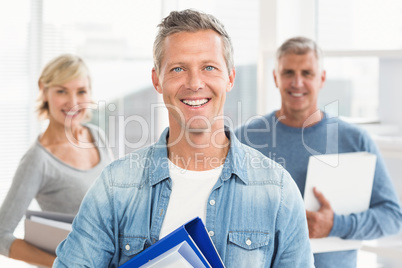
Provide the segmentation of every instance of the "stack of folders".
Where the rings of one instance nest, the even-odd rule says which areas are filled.
[[[34,211],[27,210],[26,214],[25,223],[25,241],[47,252],[54,254],[57,247],[60,242],[64,240],[72,229],[72,224],[74,217],[74,215],[58,213],[54,212]]]
[[[202,268],[208,267],[219,268],[224,268],[224,265],[213,243],[208,234],[204,224],[200,218],[197,217],[172,232],[150,247],[143,251],[121,266],[119,268],[131,268],[135,267],[148,268],[170,267],[179,268],[189,267]]]

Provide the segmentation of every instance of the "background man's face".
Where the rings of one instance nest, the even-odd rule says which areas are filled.
[[[320,71],[318,60],[313,52],[309,52],[303,55],[291,54],[286,54],[279,59],[277,70],[274,71],[274,76],[276,87],[279,88],[282,100],[282,110],[286,113],[290,114],[307,112],[309,114],[314,113],[317,109],[317,104],[319,91],[323,87],[325,80],[325,71]]]

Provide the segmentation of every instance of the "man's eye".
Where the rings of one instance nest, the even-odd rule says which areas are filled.
[[[212,66],[207,66],[205,69],[205,70],[210,71],[214,70],[215,68]]]
[[[63,94],[67,91],[61,89],[56,91],[58,94]]]
[[[174,72],[180,72],[184,70],[180,67],[176,67],[174,68],[173,69]]]
[[[293,73],[292,71],[284,71],[282,74],[286,76],[290,76],[294,74]]]

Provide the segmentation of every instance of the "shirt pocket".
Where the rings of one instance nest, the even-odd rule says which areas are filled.
[[[270,235],[268,232],[250,231],[230,231],[228,238],[228,249],[226,262],[228,267],[251,267],[250,264],[254,267],[267,267],[267,256],[270,251]]]
[[[142,237],[120,237],[119,245],[121,254],[120,257],[119,265],[121,265],[126,262],[139,253],[144,250],[146,241],[146,238]]]

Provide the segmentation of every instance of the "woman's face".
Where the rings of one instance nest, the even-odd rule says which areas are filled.
[[[60,124],[67,128],[81,123],[85,117],[87,110],[86,110],[91,102],[91,97],[88,77],[79,77],[81,78],[76,78],[68,82],[61,85],[54,85],[45,89],[44,96],[44,101],[48,101],[50,124]]]

